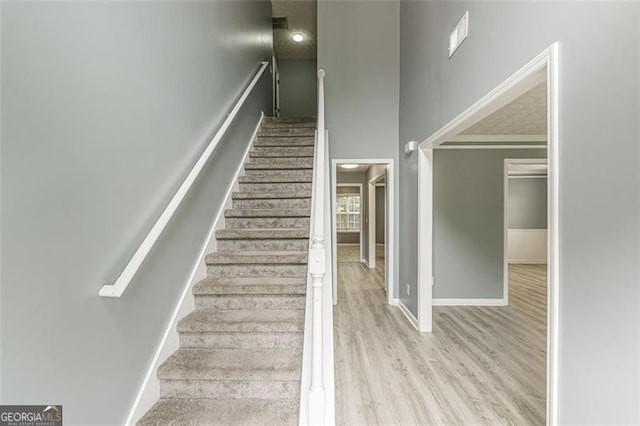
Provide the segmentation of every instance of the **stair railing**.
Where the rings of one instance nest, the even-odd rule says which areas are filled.
[[[269,64],[268,62],[262,62],[260,68],[218,130],[162,213],[114,283],[103,285],[99,292],[99,296],[119,298],[124,292],[162,233],[201,172],[217,146],[223,137],[255,86],[260,79]]]
[[[312,194],[308,279],[303,356],[303,369],[301,394],[300,425],[318,424],[335,425],[334,375],[333,346],[333,306],[332,297],[333,287],[331,266],[332,252],[331,233],[325,231],[331,227],[330,186],[330,176],[328,146],[328,132],[325,127],[324,70],[320,69],[318,73],[318,119],[315,137]]]

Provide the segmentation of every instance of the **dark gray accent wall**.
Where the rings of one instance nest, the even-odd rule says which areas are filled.
[[[509,179],[508,190],[508,225],[509,229],[547,229],[547,179],[542,177],[533,178],[513,177]]]
[[[457,2],[405,0],[401,4],[400,129],[399,152],[407,141],[425,139],[490,91],[554,42],[559,42],[560,227],[559,346],[559,420],[560,424],[635,423],[640,422],[640,285],[640,175],[640,24],[640,2],[537,2],[533,1]],[[417,155],[402,155],[400,165],[399,253],[401,282],[417,283]],[[450,60],[447,54],[449,32],[467,9],[470,13],[469,37]],[[416,314],[416,292],[406,295],[402,284],[400,299]]]
[[[316,59],[282,59],[278,61],[278,66],[280,78],[280,116],[287,117],[305,117],[317,115],[317,63]]]
[[[270,59],[272,52],[271,6],[269,1],[215,2],[37,2],[3,1],[1,26],[2,214],[2,375],[2,404],[63,403],[67,424],[123,424],[195,261],[261,114],[271,109],[271,77],[266,73],[123,297],[115,300],[97,297],[101,286],[114,281],[258,69],[260,61]]]
[[[318,66],[325,69],[326,109],[327,119],[326,124],[329,134],[331,159],[393,159],[397,163],[398,157],[399,45],[399,0],[387,1],[346,1],[320,0],[318,4]],[[396,252],[393,268],[397,276],[398,256]],[[395,190],[398,194],[398,180],[394,178]],[[398,211],[397,196],[394,209]],[[394,243],[398,244],[396,233]],[[397,225],[397,213],[394,217]]]
[[[383,186],[377,186],[375,190],[376,192],[376,243],[385,243],[385,206],[386,188]]]
[[[434,273],[435,283],[433,291],[433,298],[499,299],[503,297],[504,215],[504,158],[546,158],[546,150],[466,150],[436,150],[434,154]]]

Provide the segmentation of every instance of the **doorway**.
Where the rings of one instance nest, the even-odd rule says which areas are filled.
[[[503,176],[504,188],[503,196],[504,202],[503,228],[504,300],[508,305],[509,295],[509,284],[513,274],[528,274],[546,277],[548,232],[547,225],[548,208],[547,199],[547,159],[534,158],[530,159],[504,159],[504,172]]]
[[[359,262],[365,270],[364,274],[378,274],[378,279],[385,292],[385,302],[393,305],[393,252],[393,195],[393,159],[368,160],[364,159],[340,159],[332,161],[332,182],[333,230],[334,256],[333,261],[334,303],[338,302],[338,270],[341,262]]]
[[[545,345],[542,349],[546,356],[546,368],[544,374],[546,378],[546,422],[557,423],[557,355],[558,329],[556,319],[558,315],[559,268],[558,251],[559,232],[558,161],[559,146],[558,129],[558,93],[557,44],[554,44],[461,114],[420,144],[418,152],[419,176],[419,239],[418,256],[419,260],[418,279],[418,325],[421,332],[432,332],[433,326],[434,287],[439,285],[438,292],[442,290],[441,272],[434,278],[434,217],[434,170],[438,164],[433,161],[439,150],[491,149],[546,149],[548,163],[547,196],[547,211],[548,231],[547,251],[548,265],[544,285],[545,298],[543,302],[546,334]],[[543,86],[545,97],[545,133],[542,138],[537,135],[511,133],[502,138],[497,134],[478,136],[468,130],[538,86]],[[501,300],[490,299],[490,304],[501,305],[508,303],[507,286]],[[471,299],[471,303],[487,301],[484,299]],[[500,245],[500,251],[508,247],[508,243]],[[460,299],[445,299],[445,304]],[[459,304],[467,304],[468,300],[463,300]],[[508,264],[501,258],[503,267]]]

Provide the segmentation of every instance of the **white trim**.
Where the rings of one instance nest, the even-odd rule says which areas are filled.
[[[171,219],[215,150],[246,100],[270,63],[262,61],[262,65],[233,108],[226,118],[221,126],[200,156],[170,201],[161,214],[114,283],[103,285],[99,291],[99,296],[118,298],[122,295]]]
[[[478,299],[456,298],[433,298],[433,306],[507,306],[507,301],[501,298],[493,299]]]
[[[334,285],[333,294],[333,300],[335,305],[337,302],[337,252],[336,217],[336,187],[343,184],[336,184],[337,178],[338,166],[341,164],[378,164],[387,165],[387,199],[388,203],[387,218],[389,225],[388,233],[386,242],[388,251],[385,257],[385,280],[387,280],[387,301],[390,305],[395,291],[396,281],[394,265],[395,259],[395,199],[395,178],[394,159],[387,158],[377,159],[367,159],[363,158],[357,159],[352,158],[348,159],[333,159],[331,164],[332,176],[332,214],[333,256],[332,262],[333,268],[333,281]],[[362,233],[361,235],[361,253],[362,251]]]
[[[390,305],[396,305],[399,309],[404,315],[410,324],[417,330],[418,330],[418,321],[415,317],[402,301],[398,299],[391,299]]]
[[[421,145],[418,150],[418,260],[417,291],[418,323],[420,332],[431,332],[433,327],[432,309],[433,287],[433,248],[432,244],[433,234],[433,148],[429,147],[425,148]]]
[[[455,150],[468,149],[499,149],[503,150],[530,149],[547,149],[547,145],[503,145],[499,144],[493,145],[475,145],[477,144],[469,145],[450,145],[441,145],[434,147],[434,149],[443,150],[450,150],[457,149]]]
[[[368,191],[368,200],[367,198],[368,206],[368,248],[367,246],[369,261],[367,266],[371,269],[376,269],[375,240],[375,232],[376,210],[375,206],[376,196],[375,194],[376,190],[375,185],[373,180],[369,180],[367,185]]]
[[[129,425],[136,424],[149,409],[158,401],[160,385],[155,373],[158,366],[172,354],[179,346],[179,339],[177,331],[177,321],[194,310],[194,299],[186,297],[191,291],[194,284],[206,277],[206,265],[205,258],[207,254],[215,251],[217,244],[214,231],[224,228],[224,211],[232,206],[232,194],[239,186],[238,179],[244,172],[244,165],[254,142],[264,117],[263,111],[253,133],[239,165],[225,195],[225,202],[219,209],[207,234],[207,238],[200,251],[197,261],[194,265],[186,284],[175,307],[170,320],[165,330],[130,409],[125,424]]]
[[[526,142],[547,142],[547,135],[457,135],[447,139],[447,142],[482,142],[503,143]]]
[[[368,180],[368,199],[369,215],[368,219],[369,231],[368,247],[369,255],[369,266],[372,270],[376,268],[376,238],[377,240],[376,223],[377,219],[376,214],[376,204],[377,200],[376,189],[379,186],[384,188],[385,184],[375,184],[386,176],[386,168],[381,173]],[[387,227],[386,216],[388,206],[386,204],[386,187],[385,190],[385,232]],[[387,281],[385,276],[385,292],[387,289]]]
[[[368,259],[362,258],[360,260],[361,264],[362,263],[369,268],[371,268],[370,263],[366,260]]]
[[[431,314],[428,307],[421,305],[421,293],[431,293],[429,284],[433,269],[432,248],[432,184],[433,178],[432,161],[433,149],[450,139],[542,82],[547,80],[548,108],[548,132],[547,155],[549,163],[548,180],[548,259],[547,338],[547,422],[552,425],[558,425],[558,379],[559,299],[559,229],[560,225],[559,214],[559,91],[559,65],[558,60],[559,44],[556,42],[471,106],[426,139],[419,146],[419,217],[418,278],[418,317],[422,323],[422,316]]]
[[[508,179],[547,179],[547,175],[546,174],[542,175],[533,175],[529,174],[531,175],[510,175],[509,174]]]

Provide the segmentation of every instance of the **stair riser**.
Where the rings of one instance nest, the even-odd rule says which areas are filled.
[[[309,157],[297,158],[263,158],[259,157],[257,158],[251,158],[244,166],[245,170],[252,169],[311,169],[313,166],[313,158]]]
[[[280,118],[276,121],[265,120],[261,124],[261,128],[313,128],[313,129],[317,128],[317,120],[291,120],[283,121],[284,118]]]
[[[258,180],[268,182],[273,182],[284,181],[282,179],[287,179],[287,181],[312,182],[313,173],[312,170],[306,169],[304,170],[249,170],[245,172],[245,176],[239,178],[241,183],[243,180],[250,181]]]
[[[315,136],[315,129],[306,127],[292,127],[290,128],[274,127],[272,128],[263,128],[259,130],[258,137],[279,137],[277,136],[290,137],[300,136],[307,137],[311,137]]]
[[[292,199],[245,199],[241,200],[237,199],[233,201],[233,208],[240,209],[263,209],[272,208],[277,209],[282,208],[311,209],[311,198],[300,198],[296,199]]]
[[[312,191],[312,183],[240,183],[239,186],[241,192],[255,192],[259,193],[270,192],[284,192],[299,193],[303,191]]]
[[[262,309],[266,310],[273,309],[279,310],[284,309],[304,309],[305,299],[304,295],[206,295],[195,295],[195,302],[196,309],[210,309],[233,310]]]
[[[314,146],[315,141],[315,137],[263,137],[261,138],[257,138],[253,145],[255,147],[279,147],[290,146],[294,147],[309,146]]]
[[[306,295],[306,285],[288,285],[284,284],[282,285],[219,285],[210,289],[205,293],[200,293],[200,295]]]
[[[223,251],[303,251],[309,249],[309,243],[308,239],[287,239],[283,240],[267,239],[262,239],[242,240],[217,240],[217,246],[218,250]]]
[[[206,333],[180,333],[180,346],[184,348],[205,349],[219,349],[230,348],[237,349],[272,348],[282,348],[301,349],[303,342],[303,333],[217,333],[208,332]]]
[[[310,218],[225,218],[225,224],[228,229],[241,229],[256,228],[260,229],[269,228],[308,228],[310,223]]]
[[[307,269],[307,265],[283,264],[284,265],[263,264],[227,265],[216,265],[207,265],[208,276],[216,278],[243,277],[287,278],[301,278],[306,277]]]
[[[300,382],[296,381],[228,381],[206,380],[161,380],[160,393],[160,398],[206,398],[225,399],[254,398],[263,399],[294,400],[299,399],[300,387]]]
[[[307,147],[257,147],[253,148],[250,154],[250,158],[266,157],[268,158],[272,157],[276,157],[280,158],[287,157],[297,158],[302,157],[313,157],[314,153],[314,148],[311,146]]]

